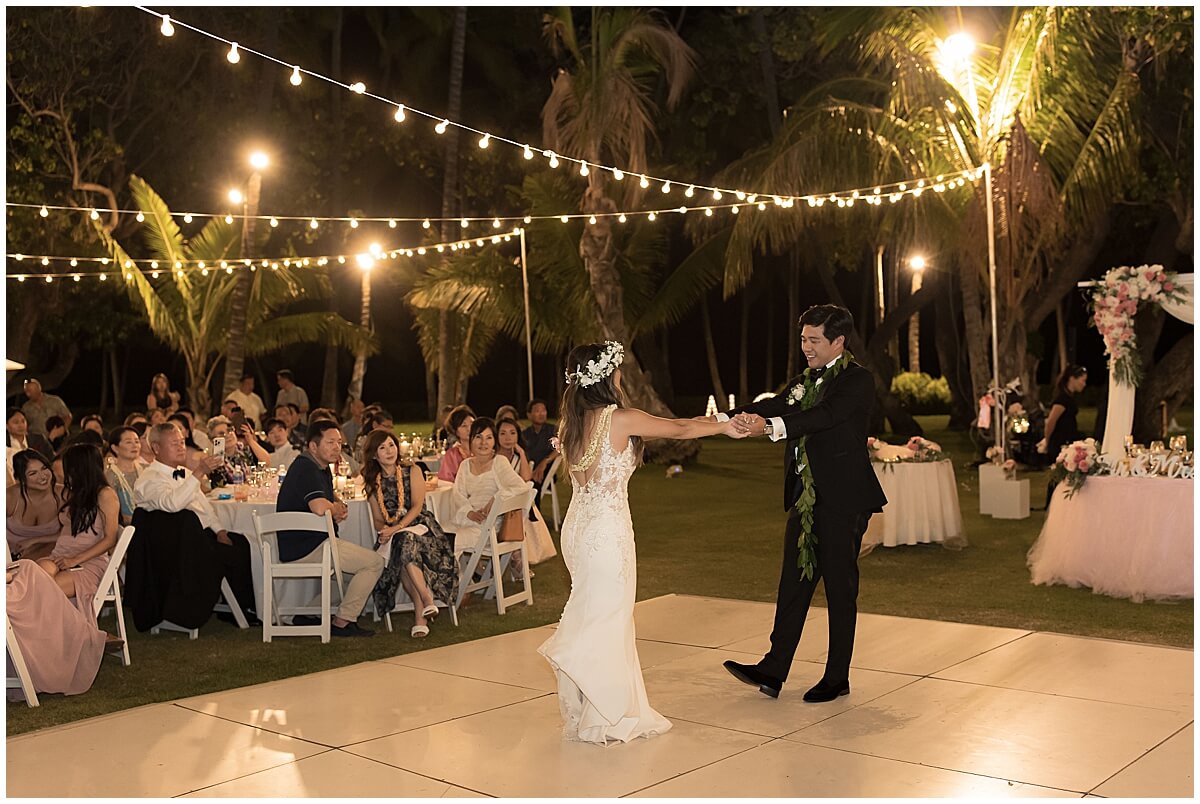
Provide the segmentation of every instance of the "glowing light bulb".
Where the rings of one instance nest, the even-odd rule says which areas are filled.
[[[25,275],[18,275],[17,277],[17,281],[20,282],[24,282],[26,278]]]
[[[39,211],[39,215],[44,218],[48,217],[49,213],[47,206],[43,205]]]
[[[739,206],[735,205],[731,207],[731,213],[735,215],[739,214]]]
[[[639,186],[644,189],[649,187],[649,182],[646,176],[642,174],[639,182]]]
[[[714,189],[712,192],[712,198],[715,200],[721,200],[723,196],[722,192],[718,189]]]
[[[665,194],[669,193],[671,190],[671,182],[668,180],[663,183],[661,187],[661,192]]]
[[[24,255],[20,254],[15,254],[17,255],[14,255],[15,260],[19,262],[23,260],[24,259]]]
[[[357,94],[364,94],[366,90],[365,84],[361,81],[350,85],[349,89]]]
[[[397,228],[397,221],[394,219],[389,219],[388,224],[389,228],[393,229]]]
[[[226,273],[230,275],[232,274],[233,270],[234,269],[230,266],[226,266],[225,269]]]
[[[102,281],[106,281],[107,278],[106,273],[101,273],[99,276],[99,280]]]
[[[613,178],[617,181],[622,181],[624,178],[624,172],[617,168],[612,168]]]
[[[431,223],[429,219],[428,218],[423,221],[422,226],[423,228],[427,230],[431,228]]]
[[[191,213],[188,213],[184,215],[183,219],[185,223],[192,223],[193,217]]]
[[[735,195],[739,201],[745,201],[747,196],[745,192],[738,190]]]
[[[272,216],[269,223],[272,228],[277,228],[280,223],[276,217]]]
[[[449,120],[444,119],[435,126],[435,130],[439,135],[445,133],[449,124]]]
[[[350,218],[349,224],[352,229],[357,229],[359,226],[359,221],[355,218]]]
[[[690,198],[694,196],[694,186],[689,185],[684,193],[686,197]]]
[[[100,216],[96,209],[92,209],[89,216],[93,221],[98,220]]]
[[[652,212],[650,212],[647,217],[649,221],[653,221],[656,220],[656,213]]]
[[[467,228],[469,224],[468,219],[464,218],[462,218],[460,222],[460,226],[464,229]]]
[[[73,274],[73,279],[76,283],[80,281],[80,276],[79,274],[75,274],[74,276]]]
[[[140,223],[145,221],[145,215],[140,210],[135,217],[136,221]]]
[[[160,29],[161,34],[166,37],[171,37],[174,33],[174,28],[171,23],[169,15],[162,15],[162,22]]]
[[[78,261],[76,258],[72,258],[69,264],[73,267],[77,267],[78,265]]]
[[[154,279],[155,279],[159,278],[160,274],[158,271],[153,271],[150,276]]]
[[[299,86],[302,82],[302,76],[298,65],[293,67],[293,70],[289,80],[293,86]]]
[[[758,207],[759,211],[765,211],[767,207],[765,203],[766,202],[759,202]]]
[[[232,215],[227,214],[224,219],[227,224],[231,224],[233,223],[233,219]]]
[[[579,170],[579,174],[585,177],[589,175],[590,171],[589,167],[586,161],[582,162]]]
[[[528,145],[525,145],[523,149],[523,157],[527,160],[531,160],[534,156],[533,152]]]
[[[625,213],[621,213],[618,218],[618,222],[623,223],[627,222],[627,217]]]
[[[396,111],[393,116],[396,122],[404,122],[406,118],[405,108],[403,104],[399,104]]]
[[[526,225],[532,222],[532,217],[528,215],[524,216],[523,221]]]
[[[48,283],[52,283],[53,279],[50,275],[45,277],[45,282]]]
[[[497,218],[493,220],[493,228],[497,228],[497,229],[501,227],[501,221]]]
[[[490,144],[490,134],[485,133],[480,139],[478,143],[479,148],[483,149],[487,149]]]
[[[549,158],[549,166],[552,168],[557,168],[559,165],[559,161],[556,154],[552,151]]]
[[[567,223],[569,220],[569,216],[567,215],[561,215],[560,219],[562,223]]]
[[[44,267],[49,265],[50,262],[48,258],[44,257],[43,257],[41,261],[41,263]]]
[[[241,61],[237,43],[235,42],[231,44],[230,52],[227,55],[227,60],[234,65]]]
[[[201,270],[202,277],[203,276],[207,277],[209,275],[209,271],[206,267]]]
[[[595,215],[591,215],[589,218],[589,224],[593,225],[597,224],[597,219]]]
[[[319,224],[316,218],[312,218],[309,224],[310,228],[314,230],[318,228]]]

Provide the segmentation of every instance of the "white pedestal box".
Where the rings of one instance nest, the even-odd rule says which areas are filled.
[[[995,487],[991,514],[994,518],[1003,519],[1024,519],[1030,517],[1030,483],[1027,478],[1017,480],[1006,480]]]

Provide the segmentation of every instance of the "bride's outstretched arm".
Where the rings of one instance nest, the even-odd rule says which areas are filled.
[[[664,438],[680,440],[693,439],[722,434],[735,438],[745,437],[748,433],[745,427],[733,420],[722,422],[714,422],[701,419],[670,419],[653,416],[637,409],[628,408],[614,411],[612,418],[612,429],[615,441],[619,443],[632,436],[638,436],[644,438]]]

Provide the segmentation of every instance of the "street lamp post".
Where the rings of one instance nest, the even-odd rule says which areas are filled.
[[[246,312],[250,291],[251,276],[250,271],[243,269],[237,272],[233,292],[230,298],[230,316],[225,369],[221,400],[240,385],[245,363],[246,325]],[[249,162],[252,169],[243,199],[243,214],[241,244],[242,259],[251,259],[254,255],[253,242],[255,225],[262,185],[261,172],[269,166],[269,157],[261,151],[256,151],[250,157]],[[231,201],[235,196],[230,192]]]

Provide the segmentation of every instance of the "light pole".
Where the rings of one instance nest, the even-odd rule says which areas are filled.
[[[525,324],[527,347],[527,363],[529,394],[530,401],[534,398],[533,367],[529,291],[529,285],[527,271],[527,254],[526,231],[523,227],[518,230],[521,244],[521,260],[525,314]]]
[[[909,372],[920,373],[919,340],[920,316],[919,310],[913,314],[909,320],[908,337],[909,363]],[[918,255],[912,257],[907,261],[912,272],[911,293],[915,295],[921,288],[923,272],[926,267],[926,259],[922,256]]]
[[[371,274],[379,256],[382,252],[378,243],[372,243],[369,252],[356,255],[356,262],[362,272],[360,324],[364,330],[369,329],[370,323],[371,283]],[[348,389],[348,396],[361,400],[363,383],[365,377],[366,355],[364,349],[359,349],[356,354],[350,383]]]
[[[240,384],[244,368],[246,332],[246,314],[251,280],[250,271],[243,269],[238,271],[230,301],[230,316],[225,369],[221,399],[223,399]],[[254,255],[253,240],[262,182],[261,173],[271,164],[268,155],[261,151],[254,151],[248,159],[252,169],[244,195],[238,190],[230,191],[230,201],[234,199],[236,193],[243,203],[241,254],[243,259],[252,259]]]

